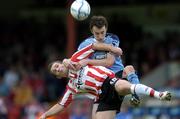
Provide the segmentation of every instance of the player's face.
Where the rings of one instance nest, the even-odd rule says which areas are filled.
[[[102,42],[104,40],[107,30],[108,29],[104,26],[100,28],[99,28],[95,26],[93,26],[91,30],[92,33],[97,41]]]
[[[62,77],[67,77],[68,73],[68,69],[64,66],[64,64],[57,62],[53,63],[53,64],[50,70],[51,70],[52,74],[53,74],[57,77],[59,78]]]

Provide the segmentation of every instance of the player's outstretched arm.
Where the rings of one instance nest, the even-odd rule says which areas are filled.
[[[62,111],[63,111],[64,108],[65,107],[59,104],[56,104],[47,111],[41,115],[39,119],[45,119],[58,113]]]

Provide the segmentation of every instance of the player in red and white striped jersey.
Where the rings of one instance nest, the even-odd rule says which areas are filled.
[[[114,78],[115,76],[115,74],[110,70],[104,67],[100,66],[92,66],[88,65],[84,67],[77,71],[76,71],[69,69],[67,74],[60,74],[61,76],[66,77],[68,75],[69,81],[67,86],[65,87],[67,88],[65,94],[60,103],[62,105],[66,107],[71,102],[75,95],[76,94],[80,94],[85,96],[96,101],[98,98],[98,96],[101,92],[101,87],[105,79],[106,79],[109,77]],[[72,62],[77,63],[90,56],[94,51],[92,48],[95,46],[96,48],[102,45],[92,44],[75,53],[74,54],[71,58],[71,60]],[[54,62],[52,66],[52,72],[55,72],[58,76],[59,74],[59,72],[67,72],[67,71],[63,70],[67,68],[65,68],[64,64],[60,64],[62,63],[58,61],[56,62]],[[113,47],[116,48],[112,51],[115,53],[119,54],[121,53],[121,49]],[[105,47],[109,47],[109,45],[105,46],[100,47],[100,49],[106,50],[102,48]]]
[[[50,66],[50,72],[56,76],[59,77],[66,77],[70,78],[69,82],[68,83],[66,91],[61,101],[59,102],[41,116],[40,119],[44,119],[61,111],[65,108],[64,107],[68,106],[77,94],[80,94],[85,96],[95,101],[97,100],[99,95],[101,95],[101,91],[104,91],[103,89],[101,90],[101,86],[103,85],[104,80],[109,80],[108,84],[111,89],[111,87],[114,89],[121,95],[135,94],[140,95],[147,95],[162,100],[169,100],[171,99],[171,95],[168,91],[162,92],[155,91],[155,90],[149,87],[142,84],[132,84],[125,80],[119,80],[112,71],[104,67],[100,66],[92,66],[88,65],[84,67],[77,71],[68,69],[64,64],[58,61],[54,61]],[[86,58],[90,56],[94,51],[93,49],[95,44],[92,44],[88,46],[77,52],[71,57],[71,61],[75,63],[77,63],[81,61],[88,61]],[[95,118],[98,119],[112,119],[112,116],[108,117],[108,116],[105,118],[101,116],[102,114],[98,111]],[[127,75],[133,72],[135,72],[134,71],[133,67],[126,67],[129,68],[125,70]],[[110,51],[116,53],[121,50],[118,49],[114,49]],[[103,46],[103,50],[108,50],[108,48]],[[100,102],[101,101],[101,97],[99,97]]]

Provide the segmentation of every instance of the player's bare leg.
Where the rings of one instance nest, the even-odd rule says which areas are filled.
[[[114,119],[116,114],[116,111],[114,110],[110,111],[104,111],[96,112],[96,119]]]
[[[97,119],[96,116],[96,112],[99,104],[98,103],[94,103],[96,104],[93,104],[92,115],[92,119]]]

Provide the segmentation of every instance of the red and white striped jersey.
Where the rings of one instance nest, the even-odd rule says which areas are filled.
[[[68,106],[75,96],[75,95],[80,94],[85,96],[96,101],[98,98],[98,96],[101,92],[101,87],[104,81],[107,77],[109,77],[113,78],[115,75],[112,71],[102,66],[92,66],[88,65],[80,69],[79,71],[69,70],[68,77],[70,79],[67,85],[65,94],[60,102],[60,104],[66,107],[67,106]],[[71,58],[71,61],[76,62],[89,57],[94,51],[92,48],[92,44],[75,53],[73,55]]]

